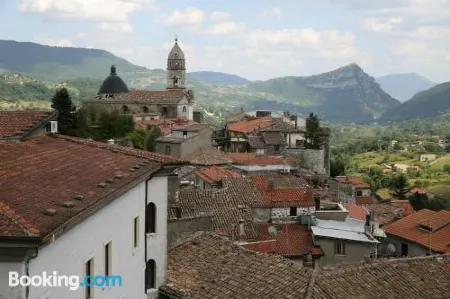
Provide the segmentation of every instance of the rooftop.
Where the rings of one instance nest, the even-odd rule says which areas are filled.
[[[0,111],[0,140],[10,138],[22,139],[34,131],[38,128],[46,124],[52,120],[56,120],[57,116],[57,111],[53,110],[47,111],[24,110],[20,111]]]
[[[442,253],[450,253],[450,211],[443,211],[438,212],[425,209],[419,211],[401,219],[384,227],[386,234],[394,235],[401,238],[411,241],[427,248],[430,247],[434,251]],[[431,244],[429,238],[431,234]]]
[[[373,196],[356,196],[355,199],[356,204],[358,205],[373,204],[377,203],[377,199]]]
[[[199,132],[209,127],[207,124],[193,123],[178,127],[172,129],[172,131],[178,131],[195,132]]]
[[[180,89],[172,89],[170,90],[157,91],[147,90],[132,90],[128,92],[124,92],[112,94],[101,94],[95,97],[94,100],[89,100],[85,102],[101,102],[105,103],[132,104],[178,104],[184,97],[191,98],[187,91]]]
[[[210,184],[216,183],[227,177],[232,177],[237,178],[241,177],[239,173],[223,168],[222,168],[215,166],[211,166],[211,167],[203,169],[195,173],[206,182]]]
[[[182,164],[179,160],[169,157],[148,152],[76,138],[57,135],[37,137],[21,143],[6,143],[0,144],[0,224],[0,235],[20,234],[46,236],[57,230],[60,226],[95,209],[112,200],[132,187],[133,182],[137,182],[160,169],[163,164]],[[11,227],[14,221],[16,227]]]
[[[99,96],[101,94],[111,94],[122,93],[126,93],[129,91],[127,86],[123,80],[118,76],[116,70],[116,69],[115,65],[111,66],[111,72],[109,76],[104,80],[98,92]]]
[[[320,270],[313,270],[276,255],[254,252],[245,249],[224,238],[209,234],[201,234],[169,251],[167,285],[160,289],[164,292],[182,298],[226,298],[237,299],[270,298],[313,299],[386,298],[411,298],[411,293],[417,298],[447,298],[450,287],[450,255],[396,259],[383,259],[367,262],[333,265]]]
[[[226,153],[212,146],[207,146],[196,149],[192,154],[185,157],[186,160],[190,161],[191,164],[198,165],[208,166],[213,165],[222,165],[230,163],[232,160]]]
[[[335,177],[335,180],[340,183],[350,184],[355,188],[362,188],[367,189],[365,188],[370,188],[370,185],[365,182],[362,177],[354,176],[339,176]]]
[[[369,211],[363,206],[355,204],[346,204],[345,207],[345,209],[349,211],[348,217],[364,221],[366,220],[366,217],[369,213]]]
[[[239,122],[233,123],[228,125],[228,130],[231,131],[239,133],[247,134],[251,134],[260,129],[271,125],[271,117],[269,116],[265,116],[267,117],[263,117],[249,120],[244,120]]]
[[[365,222],[356,219],[348,218],[344,221],[340,221],[328,220],[316,219],[318,224],[311,226],[314,236],[317,236],[329,238],[336,238],[343,239],[360,242],[371,243],[379,243],[378,241],[372,238],[365,234]]]
[[[193,124],[195,123],[191,120],[186,119],[182,118],[164,118],[164,119],[142,120],[140,120],[136,121],[136,125],[141,128],[146,129],[148,125],[154,126],[158,126],[163,134],[167,135],[171,134],[173,129],[178,129],[179,127],[183,127],[187,125]]]

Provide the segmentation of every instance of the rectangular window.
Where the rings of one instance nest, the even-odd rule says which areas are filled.
[[[404,243],[402,243],[401,246],[401,254],[402,258],[404,256],[408,256],[408,244]]]
[[[94,262],[93,258],[92,258],[85,263],[85,276],[89,276],[89,277],[93,276]],[[93,298],[93,287],[91,286],[86,286],[85,289],[85,297],[86,299],[90,299]],[[92,282],[91,281],[87,281],[90,282]],[[90,278],[88,279],[90,280]]]
[[[297,216],[297,208],[295,207],[290,207],[290,216]]]
[[[139,246],[139,217],[135,217],[134,220],[134,246],[135,248]]]
[[[300,139],[298,139],[294,142],[296,143],[296,147],[298,148],[302,148],[304,145],[304,141]]]
[[[104,250],[105,250],[105,255],[104,253],[105,259],[105,276],[107,276],[111,275],[111,253],[112,245],[110,241],[107,245],[106,243]]]
[[[335,244],[335,255],[345,255],[345,243],[341,241],[336,241]]]
[[[165,150],[165,154],[170,155],[171,153],[171,147],[170,146],[166,146]]]
[[[356,196],[362,196],[363,194],[364,193],[360,190],[357,190],[356,192]]]
[[[280,146],[279,145],[275,145],[275,151],[278,151],[276,152],[280,151]]]

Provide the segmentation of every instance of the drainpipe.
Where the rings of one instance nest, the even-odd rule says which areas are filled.
[[[38,254],[38,248],[37,246],[34,250],[33,254],[30,255],[25,261],[25,275],[29,277],[30,275],[29,271],[29,267],[30,261],[36,258],[37,258]],[[26,297],[27,299],[29,298],[30,286],[26,286],[25,289]]]
[[[144,228],[144,248],[145,252],[144,254],[145,258],[144,263],[145,267],[144,276],[144,294],[147,294],[147,288],[146,283],[147,281],[146,276],[147,270],[146,272],[147,260],[147,215],[146,210],[147,212],[148,198],[148,183],[151,177],[149,179],[145,181],[145,200],[144,219],[145,223]]]

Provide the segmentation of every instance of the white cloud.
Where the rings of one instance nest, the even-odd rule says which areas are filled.
[[[211,14],[209,17],[210,21],[214,23],[217,23],[228,22],[233,20],[232,16],[229,13],[225,12],[220,12],[216,11],[212,13]]]
[[[400,24],[404,21],[402,17],[392,17],[388,18],[370,18],[363,21],[361,25],[364,30],[376,32],[389,32],[393,30],[396,26]]]
[[[205,13],[201,9],[194,7],[187,7],[184,11],[176,10],[171,14],[162,18],[162,22],[166,25],[170,26],[193,25],[197,25],[203,23],[206,17]]]
[[[45,39],[39,40],[39,43],[50,46],[65,47],[73,47],[75,46],[73,42],[71,40],[63,38],[64,39]]]
[[[261,14],[260,12],[260,16],[267,18],[274,18],[279,20],[280,18],[281,20],[282,14],[283,14],[281,9],[278,7],[274,7],[270,9],[262,12]]]
[[[130,15],[139,10],[147,8],[152,9],[156,9],[155,0],[22,0],[18,7],[21,12],[36,13],[44,14],[49,17],[76,20],[88,20],[114,22],[128,22]]]
[[[423,40],[435,39],[444,40],[446,43],[450,37],[450,26],[421,26],[409,33],[409,37],[413,39],[425,39]]]
[[[98,27],[100,29],[104,31],[119,32],[129,33],[133,32],[133,25],[129,23],[121,23],[105,22],[101,22]]]
[[[245,24],[243,23],[238,23],[231,21],[229,22],[225,22],[214,24],[210,26],[203,31],[205,34],[214,35],[231,35],[237,33],[243,32],[245,29]]]

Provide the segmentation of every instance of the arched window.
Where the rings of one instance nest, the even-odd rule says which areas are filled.
[[[145,282],[146,290],[156,288],[156,264],[154,260],[152,258],[151,260],[147,261],[146,265],[145,274]]]
[[[156,205],[153,203],[149,203],[146,208],[146,233],[155,233],[156,231]]]
[[[184,114],[187,110],[186,106],[183,106],[183,112]]]
[[[161,114],[163,118],[167,117],[167,107],[162,107],[161,112]]]
[[[149,112],[149,108],[147,106],[143,106],[142,109],[143,113],[148,113]]]
[[[122,113],[124,114],[128,114],[129,113],[129,109],[128,106],[124,105],[123,107],[122,105]]]
[[[174,87],[177,87],[178,83],[178,77],[177,76],[173,76],[173,83]]]

